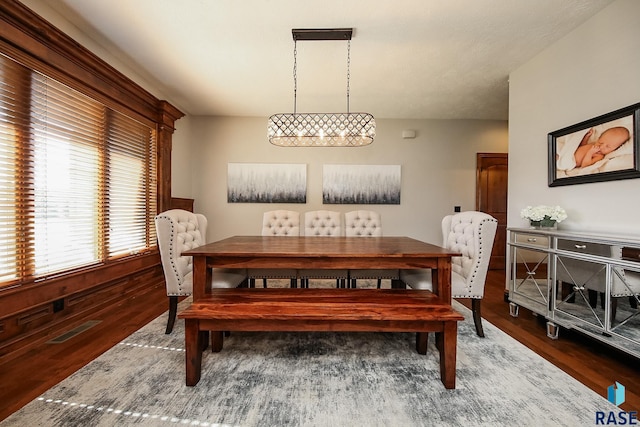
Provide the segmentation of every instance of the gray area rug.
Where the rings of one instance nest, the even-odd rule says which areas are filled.
[[[203,358],[202,378],[196,387],[186,387],[184,373],[184,322],[178,320],[172,335],[164,335],[166,315],[158,318],[2,422],[1,426],[113,426],[117,425],[286,426],[579,426],[595,424],[595,412],[617,410],[606,399],[606,390],[595,393],[490,324],[484,321],[485,338],[477,338],[469,310],[455,302],[455,306],[467,319],[459,324],[457,389],[447,391],[440,382],[438,356],[432,335],[427,356],[416,354],[413,333],[231,333],[221,354],[206,352]]]

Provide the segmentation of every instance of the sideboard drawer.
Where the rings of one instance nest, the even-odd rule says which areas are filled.
[[[636,262],[640,262],[640,248],[627,247],[623,247],[621,250],[621,255],[624,260]]]
[[[612,257],[612,246],[607,244],[587,242],[583,241],[558,238],[557,241],[557,249],[578,253],[608,257]]]
[[[544,249],[548,249],[549,245],[549,238],[543,235],[531,234],[519,233],[515,235],[515,242],[518,243],[524,244],[528,246],[540,248]]]

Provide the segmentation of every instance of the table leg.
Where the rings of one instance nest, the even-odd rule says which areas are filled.
[[[212,352],[220,352],[223,348],[223,344],[224,336],[223,331],[211,331],[211,338]]]
[[[207,284],[211,284],[212,278],[212,269],[207,268],[207,256],[194,256],[193,259],[193,301],[196,302],[203,298],[209,290],[207,288]]]
[[[416,335],[416,349],[418,353],[422,355],[426,355],[427,353],[428,339],[428,332],[417,332]]]
[[[199,329],[199,319],[185,319],[185,351],[186,373],[186,386],[194,386],[199,382],[201,373],[202,350],[201,335]]]
[[[446,389],[455,389],[456,369],[457,334],[457,322],[449,321],[451,322],[444,322],[444,330],[441,335],[442,337],[442,347],[440,350],[440,365],[441,379]]]
[[[437,284],[434,288],[434,290],[444,303],[451,304],[451,258],[438,258],[437,265],[437,270],[432,269],[432,283]]]
[[[406,284],[399,279],[392,279],[391,282],[391,288],[394,289],[406,289]]]
[[[200,331],[199,333],[200,335],[199,340],[200,338],[201,351],[203,352],[208,348],[209,342],[209,331]]]

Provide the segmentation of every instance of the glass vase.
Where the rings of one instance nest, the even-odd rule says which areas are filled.
[[[549,229],[555,229],[557,228],[557,224],[556,220],[551,219],[547,217],[539,221],[536,221],[530,220],[530,225],[532,228]]]

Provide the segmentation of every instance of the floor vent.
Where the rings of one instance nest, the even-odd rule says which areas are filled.
[[[87,330],[101,322],[100,320],[92,320],[84,323],[73,329],[68,331],[63,334],[48,341],[47,340],[47,344],[59,344],[64,342]]]

